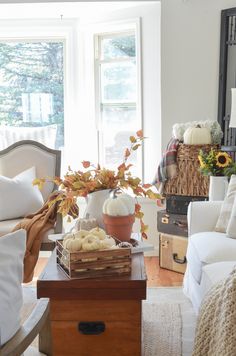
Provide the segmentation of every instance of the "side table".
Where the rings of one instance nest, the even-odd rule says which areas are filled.
[[[57,267],[55,249],[44,270],[37,281],[37,298],[47,297],[50,298],[50,313],[52,340],[52,352],[53,356],[88,356],[92,355],[101,356],[107,355],[112,356],[128,356],[132,355],[141,356],[142,322],[142,300],[146,298],[146,277],[143,254],[137,253],[132,255],[132,270],[131,275],[118,276],[96,279],[70,279]]]

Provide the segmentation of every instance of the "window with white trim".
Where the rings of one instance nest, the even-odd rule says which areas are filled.
[[[139,56],[137,52],[137,31],[132,25],[131,28],[120,31],[107,32],[95,35],[95,92],[96,110],[98,133],[99,163],[106,168],[115,169],[122,162],[125,148],[129,146],[129,137],[141,128],[141,119],[139,94],[140,88],[140,78],[139,74],[140,64]],[[132,153],[129,162],[134,164],[133,173],[141,177],[142,175],[142,158],[141,151]]]

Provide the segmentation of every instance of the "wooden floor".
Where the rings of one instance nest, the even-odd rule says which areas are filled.
[[[164,286],[162,287],[171,286],[181,286],[183,281],[183,274],[182,274],[164,269],[159,267],[159,258],[157,257],[145,257],[145,262],[147,277],[148,278],[147,285],[149,287],[159,287]]]
[[[147,286],[150,287],[181,286],[182,284],[183,278],[183,274],[178,273],[164,269],[160,268],[159,265],[159,261],[158,257],[145,257],[145,261],[147,277],[148,277]],[[46,264],[48,259],[46,258],[41,258],[43,257],[39,258],[39,259],[35,269],[34,280],[35,281],[40,274]]]

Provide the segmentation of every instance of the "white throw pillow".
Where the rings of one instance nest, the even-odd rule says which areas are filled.
[[[233,207],[234,201],[236,194],[236,175],[232,175],[230,179],[230,180],[226,196],[224,200],[221,208],[220,215],[218,219],[216,224],[215,231],[226,233],[226,230],[230,219],[231,213]]]
[[[234,199],[234,202],[231,214],[227,228],[226,233],[228,237],[236,239],[236,199]]]
[[[35,171],[35,167],[31,167],[13,178],[9,178],[4,176],[0,176],[0,220],[6,220],[18,218],[23,217],[40,209],[43,205],[44,201],[41,193],[37,186],[33,186],[32,183],[36,176]]]
[[[20,310],[23,304],[22,289],[21,285],[23,278],[23,263],[26,246],[26,231],[21,229],[13,233],[8,234],[0,238],[0,346],[6,342],[16,333],[20,326]]]

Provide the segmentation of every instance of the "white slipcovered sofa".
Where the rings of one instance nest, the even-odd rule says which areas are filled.
[[[189,297],[197,313],[203,298],[207,292],[214,284],[223,279],[230,273],[236,263],[236,239],[230,238],[224,233],[215,232],[214,229],[220,212],[221,206],[223,202],[215,201],[203,201],[199,202],[193,202],[189,204],[188,211],[188,220],[189,238],[187,252],[187,260],[188,262],[186,272],[184,276],[184,292],[187,297]]]

